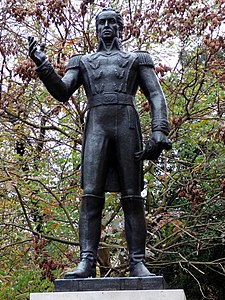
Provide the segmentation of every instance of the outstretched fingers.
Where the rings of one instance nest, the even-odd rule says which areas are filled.
[[[32,59],[33,58],[35,57],[35,53],[37,50],[37,43],[32,36],[29,40],[29,55]]]
[[[40,47],[40,51],[44,52],[45,47],[45,43],[41,43]]]

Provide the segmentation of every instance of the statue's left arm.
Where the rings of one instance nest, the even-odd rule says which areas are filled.
[[[139,84],[150,105],[151,109],[152,119],[152,135],[146,144],[146,147],[140,158],[143,159],[157,159],[162,151],[163,149],[170,150],[172,147],[171,141],[167,138],[170,130],[170,126],[168,120],[168,113],[166,101],[164,94],[160,85],[154,69],[154,64],[148,52],[139,51],[137,52],[139,63]]]

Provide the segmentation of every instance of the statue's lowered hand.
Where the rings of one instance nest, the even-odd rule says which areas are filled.
[[[34,37],[28,37],[29,47],[29,53],[28,53],[30,58],[34,61],[37,66],[40,66],[45,60],[46,62],[46,56],[44,52],[45,44],[43,43],[38,47],[36,40],[35,41]]]
[[[144,160],[157,160],[164,148],[166,150],[171,150],[172,148],[172,143],[164,133],[159,131],[156,131],[155,133],[154,131],[150,139],[146,143],[144,151],[136,152],[135,154],[135,158],[137,161]]]

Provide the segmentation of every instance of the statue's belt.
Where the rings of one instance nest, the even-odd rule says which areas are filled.
[[[88,100],[88,108],[91,108],[96,106],[105,105],[115,104],[130,105],[134,106],[134,96],[132,95],[120,93],[106,93],[102,94],[99,94],[91,96]]]

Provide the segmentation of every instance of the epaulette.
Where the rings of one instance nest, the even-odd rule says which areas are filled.
[[[80,60],[83,55],[84,54],[76,54],[72,56],[71,57],[66,67],[66,71],[67,70],[74,68],[78,68],[80,65]]]
[[[145,65],[149,66],[153,68],[155,67],[154,64],[154,63],[150,55],[147,51],[142,51],[138,50],[140,51],[136,51],[134,52],[138,55],[139,65]]]

